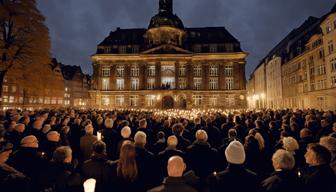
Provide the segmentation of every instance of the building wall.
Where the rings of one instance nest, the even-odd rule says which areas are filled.
[[[266,104],[267,108],[273,108],[278,109],[283,107],[282,87],[281,74],[282,74],[281,67],[281,57],[275,56],[273,58],[266,63]]]
[[[196,108],[246,108],[245,61],[247,54],[243,53],[226,53],[224,54],[173,54],[168,56],[164,55],[125,55],[121,56],[117,55],[96,55],[92,57],[93,63],[94,73],[92,81],[94,90],[90,90],[91,102],[92,107],[101,108],[162,108],[167,107],[163,103],[173,100],[173,108],[183,108],[187,109]],[[132,84],[132,79],[138,79],[139,85],[135,90]],[[139,75],[132,74],[132,67],[139,67]],[[170,87],[165,87],[164,78],[168,81],[174,81]],[[120,80],[125,82],[122,89],[118,89]],[[154,75],[149,71],[150,66],[155,66]],[[117,73],[122,67],[125,72],[121,76]],[[152,88],[149,84],[150,78],[155,81]],[[215,79],[214,87],[209,83]],[[212,68],[216,69],[214,73],[210,72]],[[199,81],[199,85],[197,89],[195,83]],[[199,74],[194,70],[199,67]],[[229,78],[232,82],[229,86]],[[185,69],[183,73],[181,67]]]

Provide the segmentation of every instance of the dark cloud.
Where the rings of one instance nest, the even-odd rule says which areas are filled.
[[[251,73],[260,60],[282,39],[293,29],[303,23],[305,19],[311,16],[319,17],[328,12],[332,7],[336,0],[325,0],[321,1],[313,0],[174,0],[174,11],[183,21],[186,27],[224,26],[238,39],[240,40],[244,51],[250,53],[247,66],[247,77]],[[150,18],[157,12],[158,4],[158,0],[39,0],[38,3],[40,9],[46,18],[46,23],[49,28],[52,41],[52,55],[65,64],[76,65],[81,65],[85,73],[92,73],[90,55],[94,54],[97,44],[105,38],[111,30],[115,30],[116,27],[127,28],[147,28]]]

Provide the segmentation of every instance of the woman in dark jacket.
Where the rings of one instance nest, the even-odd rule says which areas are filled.
[[[139,192],[147,190],[140,184],[144,184],[139,180],[141,179],[139,176],[138,170],[138,166],[136,160],[136,153],[135,146],[132,142],[128,141],[125,141],[121,147],[120,152],[120,157],[118,161],[113,162],[110,168],[111,168],[111,177],[110,175],[111,180],[111,184],[110,189],[113,189],[113,191],[118,192],[132,192],[139,191]]]

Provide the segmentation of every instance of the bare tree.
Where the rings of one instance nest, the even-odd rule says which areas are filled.
[[[18,70],[22,78],[23,82],[28,78],[37,74],[41,65],[47,65],[50,61],[50,42],[48,29],[44,23],[45,19],[37,8],[35,0],[0,0],[0,98],[2,95],[2,85],[6,74],[10,69]],[[0,103],[1,105],[1,98]]]

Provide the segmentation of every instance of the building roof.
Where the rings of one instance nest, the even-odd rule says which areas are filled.
[[[320,25],[321,19],[314,17],[311,16],[307,18],[303,24],[293,30],[282,40],[263,58],[259,64],[255,69],[253,73],[267,60],[271,58],[275,55],[280,56],[283,61],[287,61],[299,55],[304,52],[306,44],[313,35],[321,33]]]
[[[331,13],[335,13],[336,11],[336,2],[335,4],[331,10]]]
[[[61,64],[62,73],[65,80],[72,80],[75,76],[75,75],[77,72],[83,75],[82,71],[80,66],[74,66]]]

